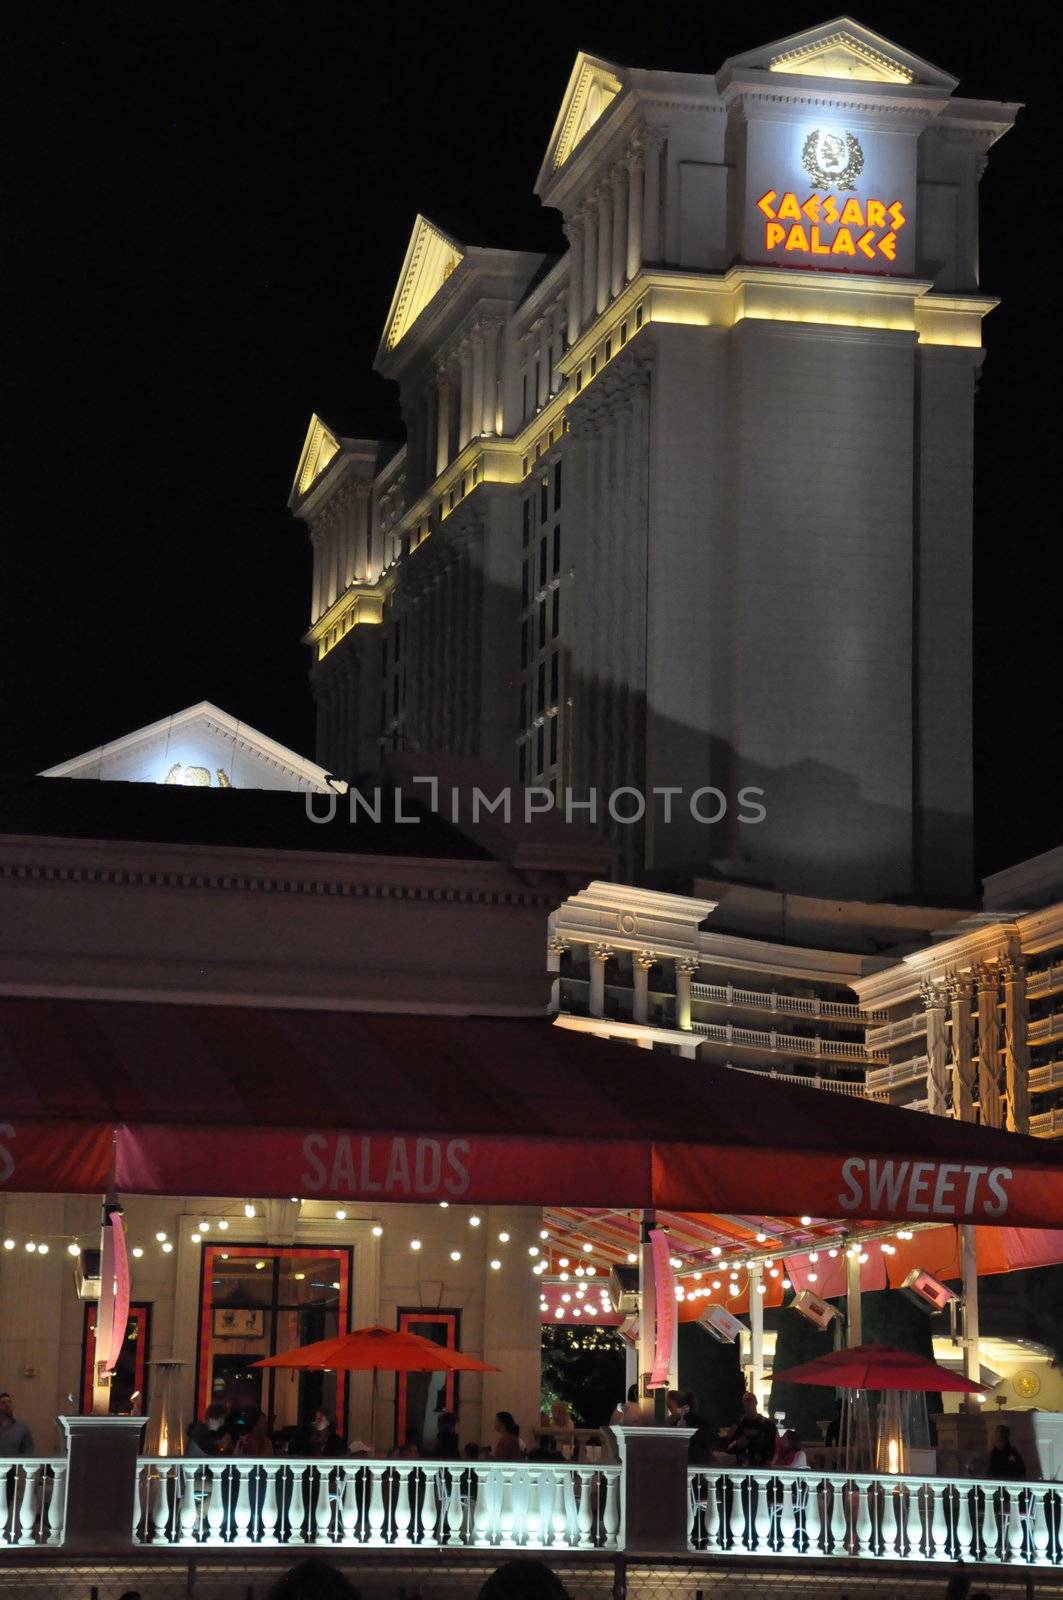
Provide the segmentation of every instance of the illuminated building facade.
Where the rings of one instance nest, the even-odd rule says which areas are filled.
[[[385,462],[375,442],[343,438],[313,418],[289,504],[308,527],[316,558],[310,633],[322,763],[347,775],[394,749],[477,755],[512,782],[564,791],[718,787],[729,807],[711,833],[681,805],[667,823],[658,799],[637,827],[611,824],[628,876],[713,858],[747,877],[801,891],[864,895],[963,896],[970,888],[972,421],[984,316],[996,303],[978,285],[978,186],[990,146],[1011,126],[1017,107],[960,99],[955,78],[844,18],[727,61],[715,75],[646,71],[578,55],[535,188],[542,203],[562,215],[569,249],[558,259],[472,245],[419,216],[384,329],[375,369],[399,385],[408,442]],[[745,827],[738,800],[743,788],[763,789],[766,820]]]

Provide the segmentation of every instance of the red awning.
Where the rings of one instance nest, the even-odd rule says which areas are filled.
[[[1063,1152],[1053,1145],[604,1041],[536,1020],[506,1020],[18,998],[0,1000],[0,1121],[14,1131],[0,1134],[0,1189],[99,1190],[104,1131],[117,1126],[117,1182],[125,1192],[513,1203],[632,1207],[656,1203],[674,1210],[959,1221],[1038,1227],[1063,1227]],[[56,1145],[72,1150],[69,1123],[81,1124],[82,1157],[56,1156],[63,1182],[17,1157],[43,1122],[55,1125]]]

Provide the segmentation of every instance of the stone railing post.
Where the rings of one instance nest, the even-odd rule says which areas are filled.
[[[625,1517],[624,1546],[629,1553],[673,1553],[686,1552],[689,1520],[688,1461],[689,1442],[695,1433],[693,1429],[649,1425],[613,1426],[612,1430],[617,1439],[621,1464]]]
[[[59,1419],[66,1436],[68,1460],[64,1550],[97,1552],[130,1551],[133,1547],[132,1533],[140,1443],[147,1417],[72,1416]]]

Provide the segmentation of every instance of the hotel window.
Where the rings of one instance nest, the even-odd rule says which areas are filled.
[[[527,707],[527,685],[522,682],[520,690],[520,704],[519,727],[521,731],[525,730],[528,722]]]
[[[577,393],[582,389],[582,369],[578,369],[576,373],[576,382],[575,387]]]
[[[529,639],[528,635],[529,625],[528,621],[526,618],[522,623],[521,667],[526,667],[528,662],[529,649],[528,651]]]
[[[548,478],[544,477],[540,483],[540,512],[539,519],[541,524],[547,521],[549,510],[549,483]]]
[[[636,328],[639,329],[643,326],[643,307],[641,304],[636,311]]]
[[[460,483],[460,498],[464,498],[467,492],[466,485],[466,478],[463,476]]]
[[[527,745],[523,740],[519,745],[518,750],[518,781],[522,784],[526,782],[527,776]]]
[[[628,332],[627,322],[626,321],[621,324],[620,331],[620,342],[622,346],[626,343]]]
[[[545,744],[545,731],[544,726],[540,725],[537,729],[536,736],[536,772],[541,773],[544,766]]]
[[[538,648],[541,649],[545,646],[546,640],[546,601],[544,599],[539,602],[538,615]]]
[[[556,764],[558,751],[558,718],[555,716],[550,719],[550,765]]]
[[[607,338],[605,342],[604,359],[607,363],[611,357],[612,349],[611,339]]]
[[[537,685],[536,714],[541,715],[545,708],[545,663],[540,661],[537,671]]]
[[[522,607],[526,608],[529,597],[529,564],[526,560],[522,566]]]
[[[561,534],[560,523],[554,527],[553,534],[552,565],[552,576],[558,576],[560,571]]]
[[[556,705],[559,694],[559,654],[555,652],[551,655],[550,676],[550,699],[552,704]]]
[[[337,1412],[341,1434],[345,1429],[345,1374],[303,1371],[294,1373],[254,1367],[255,1361],[345,1332],[349,1324],[352,1253],[349,1248],[246,1246],[202,1246],[196,1414],[215,1401],[236,1407],[257,1406],[266,1411],[272,1433],[302,1426],[319,1406]]]
[[[522,508],[522,542],[524,547],[527,547],[530,539],[531,523],[531,502],[530,498],[525,498]]]
[[[539,559],[539,586],[541,587],[545,585],[547,577],[547,538],[544,534],[540,540]]]
[[[559,632],[559,612],[560,592],[560,588],[554,588],[552,596],[552,638],[557,639]]]
[[[555,464],[554,471],[554,484],[553,507],[555,512],[560,509],[561,503],[562,461],[558,460]]]
[[[592,354],[590,361],[590,373],[592,377],[595,376],[597,368],[597,358],[596,354]]]

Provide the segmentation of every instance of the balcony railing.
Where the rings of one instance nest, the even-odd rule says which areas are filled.
[[[1063,1086],[1063,1056],[1030,1069],[1028,1079],[1030,1093],[1043,1092]]]
[[[826,1557],[874,1560],[1052,1567],[1063,1561],[1060,1488],[1047,1483],[1000,1483],[984,1480],[828,1474],[813,1470],[774,1469],[762,1471],[700,1468],[689,1470],[689,1549],[714,1554],[821,1560]]]
[[[738,1048],[749,1048],[791,1055],[801,1055],[815,1058],[848,1060],[864,1064],[868,1058],[864,1045],[815,1036],[809,1037],[774,1031],[767,1032],[736,1027],[729,1023],[721,1024],[692,1022],[692,1031],[704,1038]]]
[[[621,1547],[621,1487],[619,1466],[480,1463],[424,1464],[386,1460],[287,1460],[231,1462],[145,1458],[139,1464],[132,1534],[137,1545],[222,1547],[327,1545],[384,1548],[545,1547],[560,1550],[614,1550]]]
[[[780,1014],[849,1021],[860,1024],[886,1017],[882,1012],[865,1012],[856,1004],[793,996],[764,991],[751,991],[728,984],[723,985],[691,983],[691,997],[695,1000],[769,1011]]]
[[[909,1016],[876,1028],[869,1029],[866,1036],[867,1049],[872,1051],[885,1049],[896,1043],[905,1041],[925,1034],[927,1027],[927,1013],[924,1009]]]
[[[1037,997],[1063,988],[1063,962],[1059,962],[1038,971],[1032,971],[1027,973],[1027,994],[1031,997]]]
[[[743,1072],[753,1076],[764,1077],[790,1085],[810,1088],[862,1099],[877,1097],[869,1094],[862,1081],[851,1081],[824,1077],[817,1073],[811,1076],[779,1072],[773,1068],[736,1067],[731,1070]]]
[[[864,1077],[869,1093],[883,1093],[910,1083],[916,1083],[925,1078],[928,1064],[927,1056],[923,1054],[884,1067],[869,1069]]]
[[[1030,1134],[1036,1137],[1051,1138],[1063,1135],[1063,1107],[1059,1107],[1030,1117],[1029,1128]]]
[[[65,1458],[0,1458],[0,1549],[12,1546],[57,1545],[62,1543],[64,1532],[66,1478],[67,1464]]]
[[[1027,1039],[1030,1044],[1038,1044],[1063,1039],[1063,1011],[1052,1011],[1049,1015],[1030,1020],[1027,1029]]]

